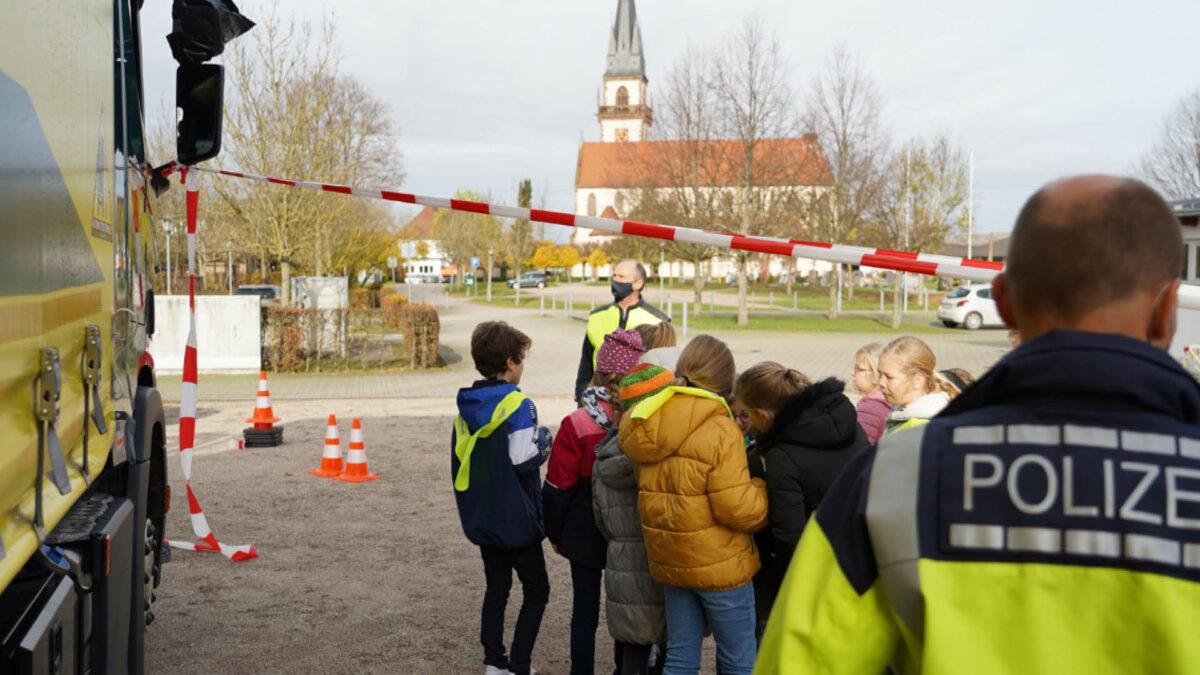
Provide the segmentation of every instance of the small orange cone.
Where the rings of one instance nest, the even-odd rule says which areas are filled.
[[[322,461],[320,468],[308,471],[310,474],[323,477],[334,477],[340,475],[344,472],[343,460],[335,415],[331,414],[329,417]]]
[[[252,418],[246,420],[246,423],[254,423],[254,430],[269,430],[273,428],[273,424],[282,420],[274,417],[269,392],[266,371],[261,371],[256,398],[256,406]]]
[[[360,422],[359,418],[353,418],[351,436],[348,449],[345,473],[334,477],[334,480],[359,483],[379,479],[378,475],[370,474],[368,470],[364,444]]]

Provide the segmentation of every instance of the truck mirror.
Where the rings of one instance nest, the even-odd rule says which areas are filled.
[[[176,105],[180,112],[176,152],[178,161],[186,165],[192,165],[216,157],[220,152],[223,112],[223,67],[215,64],[180,65],[177,70],[176,87]]]

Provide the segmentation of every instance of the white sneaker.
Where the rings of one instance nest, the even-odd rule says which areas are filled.
[[[513,675],[510,671],[506,669],[502,669],[491,665],[487,665],[485,671],[485,675]]]

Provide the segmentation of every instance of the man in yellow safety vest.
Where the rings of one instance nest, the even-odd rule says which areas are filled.
[[[632,329],[639,325],[654,324],[669,320],[665,314],[642,300],[642,293],[647,277],[645,268],[635,260],[625,259],[613,266],[611,286],[614,302],[594,310],[589,316],[574,391],[577,400],[590,382],[594,374],[596,354],[606,335],[618,329]]]

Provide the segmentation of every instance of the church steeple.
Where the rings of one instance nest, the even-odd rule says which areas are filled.
[[[634,0],[618,0],[617,16],[611,31],[606,70],[603,79],[603,94],[597,117],[600,121],[602,142],[642,141],[646,139],[647,129],[653,122],[652,111],[647,102],[647,82],[642,40],[636,14]]]
[[[619,0],[616,20],[611,33],[605,76],[645,76],[645,66],[640,29],[638,25],[634,0]]]

